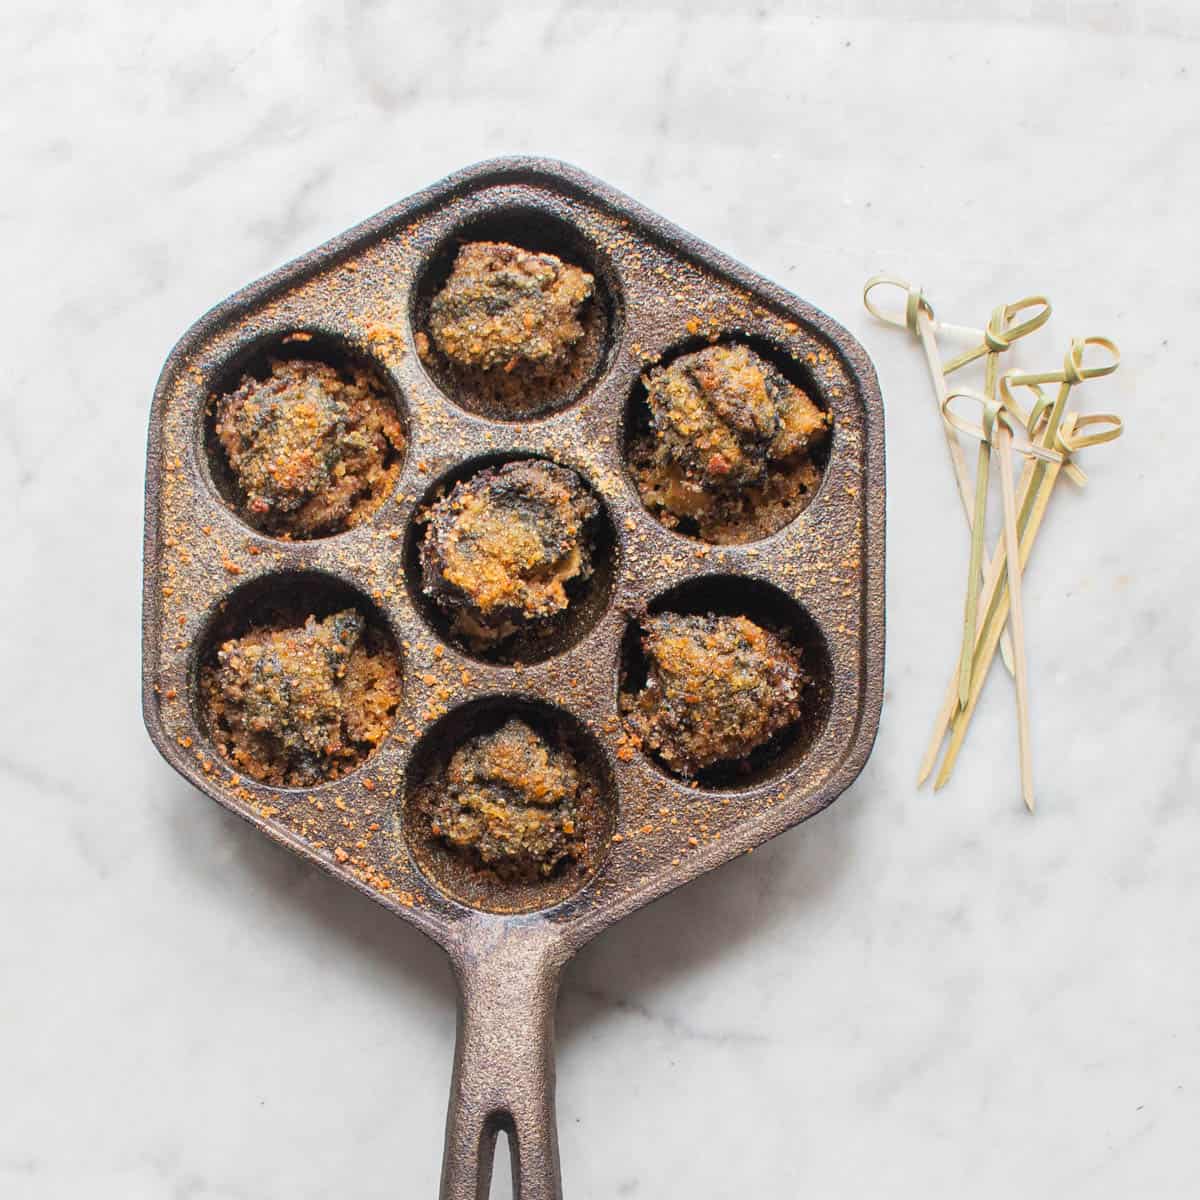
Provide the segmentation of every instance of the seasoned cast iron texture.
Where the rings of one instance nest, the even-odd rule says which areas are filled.
[[[557,162],[513,157],[469,168],[377,216],[228,299],[200,320],[173,349],[155,392],[149,439],[145,541],[143,682],[145,720],[156,747],[185,778],[267,834],[368,895],[436,940],[451,957],[462,995],[442,1187],[448,1200],[486,1196],[496,1133],[510,1133],[517,1194],[524,1200],[560,1196],[551,1043],[559,969],[579,947],[617,919],[822,810],[857,776],[871,749],[881,704],[884,624],[884,490],[882,409],[874,370],[861,346],[833,320],[589,176]],[[715,336],[768,346],[790,362],[833,415],[834,431],[825,478],[809,509],[775,536],[744,546],[710,547],[665,529],[644,509],[623,464],[628,404],[646,365]],[[577,469],[602,499],[614,537],[611,571],[599,598],[546,658],[516,666],[484,662],[444,642],[422,606],[406,558],[414,513],[439,479],[465,465],[522,455],[541,455]],[[729,788],[694,787],[674,778],[623,739],[617,710],[620,651],[630,623],[673,588],[701,598],[710,577],[745,579],[785,621],[801,609],[817,632],[824,720],[778,760]],[[330,586],[361,597],[402,646],[404,698],[392,737],[360,767],[336,782],[292,791],[238,777],[212,749],[196,710],[198,663],[261,597]],[[591,879],[517,891],[483,884],[468,895],[409,840],[403,813],[408,769],[427,729],[444,739],[470,704],[489,710],[512,703],[563,714],[583,732],[605,781],[613,828]],[[252,530],[225,504],[206,429],[212,395],[235,385],[243,365],[299,332],[290,347],[347,354],[375,364],[394,389],[410,438],[396,493],[367,522],[341,535],[305,542],[280,541]],[[505,423],[472,415],[445,395],[417,356],[413,326],[460,238],[495,237],[566,254],[596,273],[607,329],[595,371],[559,410],[538,419]]]

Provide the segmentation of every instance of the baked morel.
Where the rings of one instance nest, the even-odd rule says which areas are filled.
[[[221,644],[214,661],[201,669],[199,689],[204,718],[216,750],[236,770],[260,782],[283,787],[309,786],[340,777],[364,759],[387,735],[400,699],[400,663],[355,609],[346,609],[321,619],[311,615],[300,625],[259,628]]]
[[[764,536],[780,528],[806,506],[822,475],[814,455],[828,441],[829,415],[772,364],[745,345],[714,345],[653,369],[644,377],[650,426],[633,437],[630,450],[631,469],[644,505],[665,524],[715,543],[736,543]]]
[[[796,650],[777,635],[742,616],[677,614],[668,612],[643,621],[641,645],[646,665],[646,682],[635,690],[622,690],[621,707],[627,728],[643,747],[675,772],[687,778],[717,765],[741,764],[800,717],[802,695],[808,682]]]
[[[568,749],[553,745],[519,718],[511,718],[495,732],[470,738],[453,753],[436,788],[431,792],[430,827],[432,834],[504,879],[533,881],[548,877],[566,860],[578,858],[582,846],[576,825],[576,803],[581,788],[577,761]]]
[[[460,247],[448,280],[431,301],[429,331],[439,351],[461,366],[490,370],[498,368],[511,370],[521,363],[551,364],[564,361],[570,348],[583,337],[579,308],[593,295],[594,279],[590,274],[552,254],[528,251],[503,242],[471,242]]]
[[[585,483],[574,470],[531,458],[484,469],[456,485],[421,514],[427,526],[419,548],[423,590],[450,619],[454,631],[476,649],[491,647],[522,632],[550,633],[592,571],[593,525],[600,507]]]
[[[322,362],[300,359],[271,360],[266,378],[246,375],[235,390],[216,399],[214,430],[236,492],[236,509],[245,521],[261,531],[283,537],[305,539],[335,534],[362,521],[385,500],[395,483],[405,445],[402,423],[389,395],[369,370],[351,365],[337,368]]]
[[[419,355],[454,399],[469,409],[505,419],[527,419],[569,402],[590,376],[602,354],[605,319],[595,295],[596,285],[593,275],[551,253],[532,251],[505,242],[469,242],[459,247],[449,277],[431,299],[427,316],[415,339]]]

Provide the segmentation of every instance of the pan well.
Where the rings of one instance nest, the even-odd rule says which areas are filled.
[[[728,617],[744,617],[780,639],[788,649],[796,653],[806,682],[800,697],[799,716],[738,760],[719,762],[694,772],[694,780],[702,787],[712,789],[738,789],[759,786],[787,773],[803,760],[826,726],[833,700],[833,670],[828,646],[817,624],[797,601],[772,585],[742,576],[722,575],[693,579],[655,598],[642,618],[630,621],[622,641],[618,699],[626,703],[645,687],[651,666],[642,645],[647,619],[663,614]],[[667,776],[680,777],[659,754],[644,749],[644,756]]]
[[[420,272],[410,313],[423,367],[437,387],[458,406],[478,415],[501,421],[524,421],[546,416],[577,403],[606,371],[620,333],[622,309],[618,276],[610,261],[576,225],[550,210],[528,205],[511,205],[466,218],[436,245]],[[537,253],[546,253],[587,272],[593,279],[593,292],[577,311],[583,334],[571,347],[563,364],[550,370],[517,362],[484,370],[452,361],[439,348],[431,332],[431,306],[452,275],[460,249],[470,243],[498,243]]]
[[[599,869],[608,850],[617,817],[617,795],[611,766],[599,743],[577,718],[554,706],[526,697],[499,694],[471,702],[451,711],[425,731],[408,765],[403,801],[397,819],[399,832],[419,869],[441,891],[468,906],[492,912],[515,913],[532,911],[558,905],[583,888]],[[448,791],[451,762],[459,752],[494,738],[515,720],[527,728],[559,761],[569,763],[578,787],[571,801],[572,852],[540,878],[503,878],[503,859],[485,863],[473,846],[451,844],[438,823]],[[497,787],[499,793],[511,789],[511,779]]]
[[[191,693],[196,722],[221,760],[250,777],[274,787],[311,788],[338,780],[361,767],[387,738],[402,702],[401,650],[377,604],[343,581],[317,572],[284,572],[248,582],[218,604],[199,643],[193,664]]]
[[[255,338],[212,375],[203,412],[202,458],[210,482],[226,507],[260,534],[294,540],[314,540],[336,535],[371,518],[390,498],[402,470],[410,437],[406,409],[396,380],[380,364],[339,335],[317,329],[293,329]],[[267,461],[262,465],[273,473],[301,468],[301,456],[311,450],[314,426],[326,440],[325,454],[345,449],[361,454],[361,444],[368,439],[379,446],[352,501],[305,529],[301,521],[290,527],[286,515],[278,524],[258,518],[249,508],[246,488],[231,465],[228,449],[221,444],[218,428],[223,398],[271,379],[274,364],[290,364],[292,395],[303,389],[302,403],[306,424],[297,424],[295,446],[272,438],[269,428],[279,417],[258,395],[251,398],[252,409],[242,417],[246,432],[263,439],[259,452]],[[349,387],[352,405],[371,408],[372,425],[386,424],[386,432],[346,427],[347,417],[354,418],[336,390],[327,393],[336,402],[321,413],[325,385],[332,383],[334,389]],[[315,480],[318,501],[332,480]],[[292,461],[279,457],[291,449]]]
[[[467,656],[503,665],[533,664],[563,653],[587,636],[607,610],[619,569],[617,539],[607,505],[578,469],[570,468],[583,484],[595,506],[595,514],[582,528],[582,538],[587,542],[591,566],[587,576],[568,580],[565,587],[569,602],[564,610],[491,646],[471,640],[456,628],[452,613],[432,599],[424,584],[421,555],[423,542],[430,534],[428,518],[431,508],[454,491],[455,485],[476,479],[482,472],[510,463],[553,461],[540,456],[514,453],[500,453],[470,458],[439,477],[422,496],[407,529],[404,544],[404,577],[411,602],[437,637]]]
[[[661,496],[662,488],[655,486],[652,453],[655,443],[646,371],[637,378],[625,404],[623,455],[625,468],[650,515],[675,532],[688,537],[721,544],[749,543],[771,535],[788,525],[813,502],[824,478],[836,430],[831,429],[792,465],[769,463],[767,470],[768,486],[743,511],[720,522],[720,532],[708,532],[694,515],[665,508],[651,496]],[[798,389],[832,422],[825,390],[812,371],[771,338],[735,329],[710,337],[690,337],[674,344],[654,366],[668,370],[681,359],[714,346],[726,349],[746,348],[790,385]],[[754,495],[742,489],[740,494]]]

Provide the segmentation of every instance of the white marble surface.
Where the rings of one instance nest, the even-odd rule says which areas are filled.
[[[456,167],[500,153],[534,150],[574,161],[842,318],[874,353],[889,404],[889,685],[879,742],[862,780],[826,815],[623,923],[568,968],[559,1014],[560,1129],[568,1198],[1187,1197],[1200,1190],[1197,724],[1195,375],[1200,10],[1188,0],[1016,0],[1004,5],[867,0],[808,3],[319,4],[233,5],[10,3],[1,17],[5,364],[0,425],[3,589],[0,597],[3,967],[0,977],[0,1194],[19,1200],[293,1200],[434,1195],[454,1025],[452,982],[438,952],[414,932],[269,844],[172,776],[143,734],[138,697],[141,488],[147,406],[160,363],[179,333],[225,293]],[[862,313],[860,282],[880,267],[920,277],[949,317],[978,323],[993,303],[1044,287],[1057,304],[1052,329],[1021,355],[1027,366],[1056,361],[1069,334],[1108,333],[1122,343],[1126,366],[1087,401],[1128,415],[1125,442],[1091,454],[1089,494],[1059,497],[1027,587],[1040,815],[1027,819],[1015,793],[1011,690],[994,677],[953,786],[937,796],[914,789],[915,765],[951,659],[965,556],[963,531],[915,346]]]

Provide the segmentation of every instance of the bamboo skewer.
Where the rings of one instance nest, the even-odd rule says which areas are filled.
[[[986,328],[981,330],[936,321],[932,307],[921,290],[896,277],[880,274],[868,280],[863,289],[863,304],[877,319],[900,328],[906,328],[918,338],[925,357],[939,413],[944,409],[948,395],[946,376],[984,355],[988,355],[985,391],[994,400],[999,355],[1016,341],[1043,326],[1051,314],[1050,302],[1044,296],[1031,296],[994,310]],[[978,487],[972,485],[964,453],[953,431],[943,421],[943,431],[967,525],[974,542],[978,504]],[[903,322],[884,312],[871,300],[871,292],[880,286],[898,287],[905,292],[906,302]],[[977,339],[977,345],[943,365],[936,341],[937,331]],[[1006,667],[1013,671],[1012,646],[1006,630],[1002,635],[1001,650]],[[1016,325],[1011,324],[1018,314],[1034,309],[1032,316]]]
[[[935,729],[918,774],[918,785],[924,783],[933,770],[948,729],[959,710],[957,670],[948,687],[946,695],[935,722]],[[977,620],[976,658],[981,646],[985,648],[991,643],[991,650],[984,655],[990,665],[990,654],[995,652],[995,643],[990,641],[994,624],[985,618],[997,581],[1004,571],[1004,564],[997,554],[988,565]],[[1021,504],[1018,516],[1018,548],[1022,571],[1027,565],[1033,541],[1045,510],[1045,501],[1039,504]],[[987,673],[977,670],[973,678],[971,695],[963,712],[970,718]],[[1032,464],[1027,464],[1022,475],[1022,492],[1032,473]],[[945,772],[935,782],[935,789],[944,785],[949,772]],[[1053,469],[1048,476],[1052,483],[1058,473]]]
[[[1017,519],[1019,560],[1023,571],[1028,562],[1033,542],[1045,511],[1050,489],[1057,477],[1057,467],[1051,466],[1044,475],[1048,483],[1042,495],[1031,494],[1029,486],[1034,472],[1034,464],[1031,460],[1025,466],[1018,489],[1018,515]],[[985,648],[984,656],[989,665],[996,646],[990,639],[995,624],[988,619],[997,586],[1003,578],[1006,563],[1002,544],[987,566],[983,594],[980,599],[976,648],[976,659],[980,657],[980,647]],[[949,686],[935,725],[935,730],[920,769],[918,784],[923,783],[932,771],[947,730],[959,709],[956,673]],[[975,671],[972,682],[972,692],[965,711],[972,711],[987,672]],[[945,779],[940,775],[935,787],[943,786]],[[1068,417],[1066,422],[1074,422],[1074,417]]]
[[[935,334],[937,330],[952,328],[956,332],[982,337],[979,332],[961,327],[948,327],[935,320],[932,308],[920,290],[897,278],[885,275],[877,275],[865,283],[863,294],[864,305],[879,320],[900,328],[906,328],[918,338],[925,356],[939,414],[947,398],[947,388]],[[971,523],[973,508],[972,487],[964,453],[953,433],[943,425],[943,432],[967,522]],[[902,322],[885,313],[872,302],[870,295],[875,288],[883,285],[900,287],[906,294],[905,318]]]
[[[1041,328],[1051,316],[1051,304],[1045,296],[1033,295],[995,309],[978,345],[964,352],[944,365],[943,371],[946,376],[985,355],[993,359],[1011,347],[1012,343]],[[1016,324],[1012,323],[1019,314],[1034,309],[1033,315],[1025,320]]]
[[[1030,437],[1036,437],[1041,418],[1047,413],[1052,405],[1038,384],[1023,382],[1013,383],[1013,378],[1019,376],[1020,372],[1010,371],[1001,376],[999,384],[1001,402],[1004,408],[1016,418],[1019,424],[1027,430]],[[1087,482],[1087,475],[1074,460],[1068,459],[1063,466],[1063,472],[1076,486],[1083,488]],[[1013,386],[1020,386],[1032,391],[1036,397],[1029,411],[1025,411],[1012,393]]]
[[[1009,594],[1013,599],[1011,633],[1014,647],[1014,673],[1016,681],[1022,792],[1027,805],[1032,806],[1032,777],[1028,712],[1028,689],[1023,617],[1020,601],[1020,554],[1017,542],[1017,521],[1013,477],[1013,421],[997,402],[977,393],[961,392],[950,395],[943,411],[947,424],[959,432],[978,440],[981,454],[979,473],[981,506],[987,502],[988,458],[994,446],[1000,459]],[[976,619],[982,619],[986,612],[980,604],[977,589],[969,587],[960,662],[968,667],[965,693],[963,686],[963,673],[959,674],[955,693],[950,696],[948,704],[953,712],[956,700],[960,708],[969,702],[972,679],[968,670],[974,658]],[[982,412],[982,422],[977,426],[967,423],[952,410],[951,402],[960,396],[978,401]],[[1063,455],[1032,445],[1023,445],[1019,451],[1026,456],[1060,464]],[[982,554],[982,517],[977,538],[973,539],[972,558]],[[976,580],[978,575],[973,561],[968,582]]]
[[[962,638],[960,648],[958,682],[958,699],[960,707],[965,707],[970,689],[982,566],[984,535],[989,484],[989,472],[993,432],[997,413],[996,404],[985,397],[983,401],[984,414],[977,458],[974,511],[972,521],[967,588],[965,602]]]
[[[975,659],[982,666],[973,682],[968,708],[956,714],[951,706],[949,713],[943,708],[945,724],[954,723],[953,734],[935,784],[935,791],[948,782],[984,684],[988,667],[996,651],[998,632],[1007,616],[1009,601],[1007,590],[1001,590],[994,619],[985,624]],[[1121,419],[1113,414],[1098,413],[1079,416],[1072,414],[1064,420],[1059,441],[1060,449],[1066,454],[1119,437],[1123,429]],[[1024,571],[1061,468],[1060,464],[1053,464],[1047,469],[1034,500],[1027,525],[1020,542],[1019,560]],[[1079,437],[1079,428],[1096,424],[1108,426],[1102,433]],[[931,747],[927,759],[932,766],[941,739]],[[956,705],[956,695],[950,695],[950,706]]]
[[[947,400],[946,370],[942,364],[935,333],[941,331],[983,340],[984,332],[968,327],[946,324],[936,320],[932,308],[921,290],[898,278],[886,275],[878,275],[868,280],[863,289],[863,304],[877,319],[900,328],[906,328],[917,336],[925,357],[937,407],[940,414]],[[942,428],[969,533],[973,535],[975,505],[973,488],[963,450],[952,430],[943,423]],[[900,322],[875,306],[870,297],[871,291],[880,286],[897,286],[906,293],[905,318]],[[1002,642],[1002,657],[1011,670],[1011,647],[1006,633]]]
[[[956,670],[950,703],[942,706],[917,782],[927,779],[947,734],[953,726],[950,743],[934,785],[936,789],[944,785],[951,773],[1008,616],[1009,597],[1004,577],[1006,556],[1002,540],[988,566],[977,613],[978,629],[967,705],[958,706],[958,674]],[[1110,374],[1119,367],[1120,357],[1116,346],[1108,339],[1094,337],[1073,340],[1061,371],[1035,374],[1014,373],[1009,376],[1010,386],[1059,382],[1059,392],[1038,432],[1036,445],[1044,450],[1057,450],[1066,457],[1060,446],[1092,444],[1119,436],[1119,426],[1104,434],[1073,440],[1073,426],[1065,442],[1059,441],[1067,399],[1073,387],[1086,380]],[[1024,569],[1062,463],[1030,460],[1023,472],[1017,495],[1020,567]],[[1113,361],[1092,367],[1083,366],[1083,355],[1089,345],[1109,351]],[[1114,419],[1102,414],[1086,419],[1090,423],[1111,423]]]
[[[998,359],[1016,340],[1043,326],[1051,313],[1047,299],[1037,295],[994,309],[984,331],[938,322],[923,293],[901,279],[881,274],[867,281],[863,293],[864,306],[879,320],[909,330],[920,342],[943,423],[943,431],[971,539],[967,593],[963,615],[963,634],[958,661],[920,769],[919,784],[931,775],[945,743],[946,750],[934,783],[938,789],[948,781],[998,648],[1016,683],[1021,792],[1027,809],[1034,811],[1028,677],[1021,584],[1022,578],[1060,473],[1082,488],[1087,477],[1070,456],[1078,449],[1120,436],[1121,420],[1110,414],[1073,415],[1065,412],[1072,389],[1084,381],[1112,373],[1119,366],[1120,354],[1111,340],[1095,337],[1073,340],[1060,371],[1036,373],[1010,371],[1001,376]],[[1003,532],[988,561],[984,564],[983,541],[993,448],[999,461]],[[984,394],[949,391],[947,376],[984,357]],[[983,404],[983,420],[978,428],[969,427],[949,411],[952,399],[969,394]],[[903,319],[878,309],[871,293],[883,284],[897,287],[906,295]],[[975,339],[975,344],[943,363],[937,344],[937,333]],[[956,430],[979,439],[977,466],[973,483]],[[1089,346],[1107,350],[1111,361],[1085,368],[1083,358]],[[1035,398],[1027,413],[1013,395],[1013,388],[1028,388]],[[1015,452],[1028,458],[1015,485]],[[1057,394],[1050,401],[1039,385],[1058,382]],[[1013,444],[1018,423],[1028,435],[1028,444]],[[1088,426],[1102,430],[1081,434]]]
[[[998,412],[996,401],[999,355],[1011,346],[1012,341],[1039,328],[1050,315],[1050,304],[1044,297],[1029,297],[1010,305],[997,307],[991,315],[979,347],[964,353],[943,368],[945,375],[978,357],[982,352],[985,356],[984,422],[977,462],[974,511],[971,526],[970,566],[965,604],[963,636],[960,653],[958,693],[960,706],[965,707],[969,693],[975,636],[976,610],[980,588],[984,530],[989,482],[989,466],[995,423]],[[1009,633],[1007,647],[1002,635],[1002,651],[1007,648],[1006,663],[1015,674],[1015,655],[1011,644],[1015,638]],[[1010,324],[1016,314],[1030,308],[1038,308],[1036,315],[1015,327]]]
[[[1024,629],[1020,556],[1018,544],[1015,496],[1013,478],[1013,433],[1008,415],[1002,411],[998,415],[996,442],[1000,463],[1004,537],[1011,613],[1009,627],[1014,648],[1015,678],[1017,704],[1020,776],[1022,795],[1027,808],[1032,814],[1035,806],[1032,772],[1027,669]]]

